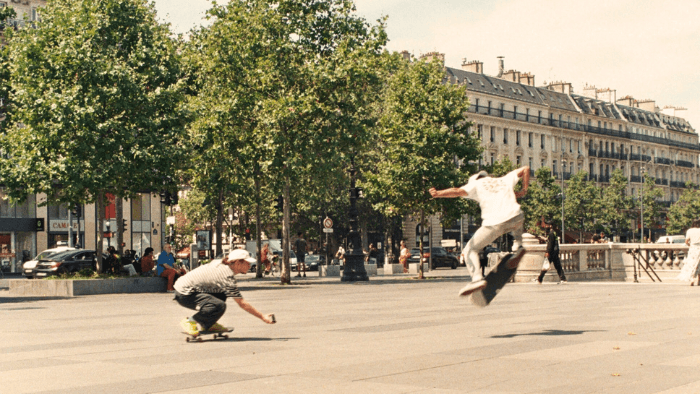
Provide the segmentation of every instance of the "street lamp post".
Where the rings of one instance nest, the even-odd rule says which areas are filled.
[[[641,228],[640,235],[640,243],[644,242],[644,232],[643,211],[643,199],[644,195],[643,194],[645,181],[644,177],[645,178],[644,174],[646,173],[646,167],[641,167],[640,171],[641,177],[640,203],[640,230]]]
[[[561,174],[562,179],[561,184],[562,184],[561,189],[561,198],[562,220],[561,243],[565,243],[565,227],[564,206],[564,201],[565,197],[564,190],[564,171],[567,161],[566,159],[562,159],[562,176]]]
[[[346,258],[345,265],[341,279],[342,282],[361,281],[368,281],[369,279],[364,266],[364,255],[361,244],[361,239],[358,227],[358,211],[356,207],[356,200],[360,197],[361,189],[356,187],[355,178],[356,170],[354,164],[354,158],[351,158],[351,166],[349,170],[351,176],[350,199],[350,205],[348,217],[349,221],[348,246],[348,253],[345,254]]]

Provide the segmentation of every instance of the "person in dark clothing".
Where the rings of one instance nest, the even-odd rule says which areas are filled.
[[[302,232],[297,233],[298,238],[295,242],[295,246],[297,259],[297,277],[301,276],[300,269],[303,269],[303,277],[306,277],[306,270],[305,257],[307,249],[307,244],[303,237]]]
[[[567,282],[561,263],[559,249],[559,242],[551,222],[546,222],[546,228],[548,233],[547,240],[547,248],[545,254],[545,258],[547,258],[551,264],[553,264],[559,276],[560,280],[559,284],[565,284]],[[541,284],[548,269],[543,268],[537,280]]]

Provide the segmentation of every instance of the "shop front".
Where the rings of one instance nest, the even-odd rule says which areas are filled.
[[[30,196],[23,202],[19,204],[13,204],[9,202],[4,193],[2,188],[0,188],[0,268],[3,273],[20,273],[24,262],[29,260],[37,254],[36,247],[36,231],[43,231],[43,219],[40,222],[42,226],[38,226],[36,217],[36,200],[34,196]]]

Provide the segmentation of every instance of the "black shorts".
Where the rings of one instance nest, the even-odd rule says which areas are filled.
[[[305,257],[306,256],[297,254],[297,262],[300,263],[304,263],[305,259]]]

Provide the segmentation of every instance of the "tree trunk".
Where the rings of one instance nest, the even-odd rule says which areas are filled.
[[[96,209],[97,211],[97,226],[98,228],[96,240],[96,247],[97,269],[97,273],[103,273],[104,264],[103,257],[103,236],[105,207],[104,206],[104,192],[99,191],[97,195]],[[87,232],[87,225],[86,230]]]
[[[117,245],[116,247],[118,255],[123,256],[123,246],[122,248],[124,227],[123,222],[123,199],[115,195],[116,231],[116,237],[115,241]]]
[[[289,229],[291,220],[290,209],[290,179],[287,177],[284,184],[283,199],[283,214],[282,237],[282,250],[283,248],[281,279],[281,284],[291,284],[290,248],[289,239],[290,233]]]
[[[423,260],[423,253],[424,247],[423,240],[425,231],[424,229],[425,225],[425,221],[424,210],[421,209],[420,216],[420,236],[419,249],[420,247],[419,256],[418,279],[424,279]]]
[[[259,175],[259,168],[257,164],[255,166],[255,199],[256,211],[255,215],[256,229],[256,239],[257,261],[256,278],[262,278],[263,276],[262,258],[261,251],[261,226],[260,222],[261,218],[261,203],[260,188],[261,190]]]
[[[223,253],[222,246],[222,228],[224,208],[223,207],[223,199],[224,191],[220,189],[218,193],[217,204],[216,229],[215,230],[217,243],[216,241],[216,251],[214,256],[217,256]]]

